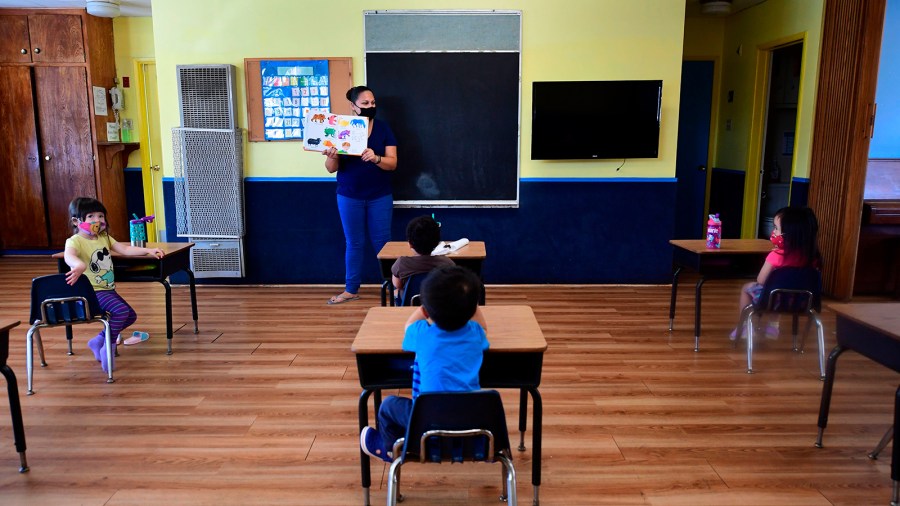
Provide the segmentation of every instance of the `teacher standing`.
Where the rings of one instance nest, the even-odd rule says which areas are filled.
[[[397,142],[393,132],[386,123],[376,118],[376,106],[374,93],[364,85],[349,89],[346,95],[354,114],[368,118],[368,136],[367,147],[360,156],[339,155],[333,146],[322,153],[326,156],[325,167],[329,173],[337,173],[337,203],[346,242],[345,261],[345,291],[332,297],[327,304],[338,304],[358,299],[366,231],[376,252],[380,251],[390,237],[393,202],[391,176],[397,165]]]

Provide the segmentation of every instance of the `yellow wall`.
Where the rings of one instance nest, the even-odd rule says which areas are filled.
[[[116,62],[116,73],[119,80],[119,86],[122,90],[125,107],[120,114],[121,119],[129,118],[133,120],[132,141],[139,142],[141,129],[136,93],[136,86],[134,72],[134,60],[138,58],[154,58],[153,23],[151,17],[118,17],[113,20],[114,39]],[[127,167],[141,167],[141,154],[137,151],[130,153]],[[122,79],[125,75],[131,78],[131,84],[129,88],[122,88]]]
[[[497,0],[489,5],[490,9],[522,10],[521,177],[674,177],[685,0]],[[218,0],[153,0],[154,42],[158,73],[165,176],[172,176],[172,151],[169,131],[179,123],[175,66],[181,64],[234,64],[237,68],[238,124],[247,128],[243,58],[342,56],[353,57],[354,82],[365,83],[363,60],[363,11],[378,9],[487,9],[482,1],[385,0],[375,4],[353,0],[336,0],[327,3],[291,0],[237,1],[224,3]],[[664,87],[659,159],[630,159],[618,173],[615,169],[622,161],[530,161],[531,82],[542,80],[613,80],[617,79],[663,79]],[[320,154],[303,152],[298,141],[273,143],[247,143],[244,175],[248,177],[327,177]],[[573,97],[573,112],[591,113],[591,97]]]
[[[683,52],[685,59],[716,58],[721,58],[723,49],[725,28],[725,18],[713,17],[689,17],[685,19],[684,43]]]
[[[723,73],[717,131],[718,136],[717,155],[713,166],[746,171],[753,155],[750,151],[752,134],[751,130],[758,62],[772,45],[797,37],[805,37],[801,75],[801,86],[798,101],[798,127],[795,138],[794,177],[809,178],[812,131],[824,4],[824,0],[770,0],[725,19],[723,56]],[[728,90],[734,90],[734,103],[727,103]],[[730,131],[725,128],[729,118],[733,124]]]

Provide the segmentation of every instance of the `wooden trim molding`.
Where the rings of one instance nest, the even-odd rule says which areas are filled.
[[[809,205],[817,214],[819,221],[819,246],[822,252],[824,290],[836,298],[846,300],[852,296],[857,249],[859,236],[870,134],[869,127],[873,113],[886,0],[828,0],[825,7],[813,141],[810,172]]]

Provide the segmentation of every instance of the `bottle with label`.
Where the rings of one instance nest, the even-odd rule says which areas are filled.
[[[132,142],[132,135],[133,123],[132,119],[128,118],[129,119],[123,119],[120,134],[121,132],[121,142],[126,143]]]
[[[709,215],[709,219],[707,225],[706,244],[707,248],[714,249],[720,248],[722,229],[722,224],[718,213],[713,215]]]

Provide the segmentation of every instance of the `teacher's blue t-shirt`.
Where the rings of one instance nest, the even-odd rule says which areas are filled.
[[[362,200],[376,199],[392,193],[392,171],[386,171],[379,168],[375,163],[362,161],[360,156],[341,155],[339,159],[339,169],[337,173],[337,194],[350,198]],[[386,123],[378,119],[373,119],[373,126],[372,131],[368,138],[367,146],[373,150],[376,155],[385,156],[385,146],[397,146],[397,142],[393,132]]]

